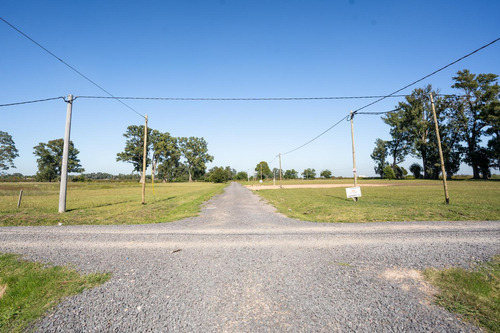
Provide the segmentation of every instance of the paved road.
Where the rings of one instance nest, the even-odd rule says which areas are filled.
[[[85,272],[110,271],[114,275],[108,283],[66,300],[57,309],[38,324],[38,331],[79,332],[177,331],[186,332],[324,332],[479,331],[455,316],[432,304],[430,294],[432,290],[421,278],[417,270],[431,266],[440,268],[452,265],[467,266],[477,260],[484,260],[500,252],[500,222],[440,222],[345,224],[324,224],[296,221],[277,214],[256,195],[233,182],[224,193],[208,202],[199,217],[166,224],[119,226],[0,227],[0,251],[23,253],[27,258],[57,264],[70,264]]]

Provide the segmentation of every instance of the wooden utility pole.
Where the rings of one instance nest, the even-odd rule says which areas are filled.
[[[436,113],[435,111],[435,107],[432,93],[430,93],[431,107],[432,107],[433,117],[435,125],[436,136],[438,145],[438,147],[440,158],[441,167],[443,182],[444,189],[445,199],[446,204],[449,204],[449,197],[447,185],[446,172],[445,168],[443,155],[442,151],[440,135],[439,130]]]
[[[355,188],[357,185],[357,173],[356,166],[355,151],[354,136],[353,123],[353,119],[354,115],[352,111],[350,111],[350,117],[351,131],[352,145],[353,165],[354,185]],[[356,196],[353,200],[358,201],[358,199]]]
[[[67,103],[67,111],[66,118],[65,131],[63,151],[63,156],[61,170],[61,181],[60,185],[59,206],[58,212],[61,213],[65,212],[66,208],[67,187],[68,165],[69,147],[71,126],[72,108],[73,96],[69,93]]]
[[[262,162],[260,163],[261,171],[261,183],[263,179],[262,170]]]
[[[279,153],[279,180],[282,181],[282,173],[281,158],[281,153]]]
[[[145,204],[145,194],[146,174],[145,176],[146,171],[147,151],[147,143],[148,115],[146,115],[145,118],[144,138],[143,162],[142,184],[142,204]]]

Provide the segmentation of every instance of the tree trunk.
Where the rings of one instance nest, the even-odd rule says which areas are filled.
[[[190,182],[194,181],[192,180],[191,169],[188,169],[189,177],[189,182]]]

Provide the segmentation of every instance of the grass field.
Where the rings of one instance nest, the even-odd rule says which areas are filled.
[[[200,211],[200,205],[214,195],[222,192],[225,185],[208,183],[170,183],[154,184],[154,196],[151,184],[147,184],[146,197],[146,204],[141,206],[141,184],[137,183],[104,182],[93,182],[89,183],[72,183],[68,184],[67,207],[67,212],[63,214],[58,213],[59,183],[0,183],[0,226],[11,226],[54,225],[60,223],[67,225],[82,224],[136,224],[165,222],[172,221],[195,215]],[[23,195],[21,207],[17,209],[19,193],[23,188]]]
[[[105,282],[111,278],[109,274],[97,274],[81,275],[74,270],[66,267],[46,267],[42,264],[19,260],[17,255],[0,253],[0,332],[22,332],[29,328],[29,325],[60,302],[62,298],[82,292],[85,288],[91,288]]]
[[[276,207],[278,211],[290,217],[302,220],[325,222],[373,222],[378,221],[473,220],[500,220],[500,181],[449,181],[450,205],[445,205],[442,185],[442,181],[423,180],[385,181],[381,180],[360,180],[358,184],[381,184],[386,183],[396,186],[380,187],[362,187],[362,196],[357,203],[350,199],[346,199],[345,188],[292,189],[262,190],[256,192]],[[352,183],[352,180],[326,181],[319,180],[313,183],[319,184],[334,183],[341,184]],[[298,181],[300,185],[307,182]],[[285,181],[284,184],[294,184]]]
[[[448,310],[460,314],[466,319],[482,327],[490,332],[500,332],[500,256],[495,256],[492,260],[480,265],[474,270],[469,271],[459,268],[451,268],[443,270],[429,269],[424,271],[424,277],[437,287],[439,293],[436,296],[436,303],[444,307]]]

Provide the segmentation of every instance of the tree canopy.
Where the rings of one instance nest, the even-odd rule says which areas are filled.
[[[123,152],[118,153],[116,160],[126,162],[132,164],[134,168],[133,170],[142,174],[143,168],[144,144],[144,125],[136,126],[138,125],[129,125],[126,131],[123,135],[126,139],[125,147]],[[152,145],[151,140],[148,140],[147,144],[146,155],[146,169],[151,162],[149,158],[149,151]],[[151,135],[152,129],[148,127],[148,137],[152,136]]]
[[[271,178],[272,177],[272,173],[267,163],[268,162],[262,161],[256,165],[255,170],[257,173],[257,178],[261,179],[268,178],[269,178],[271,174]]]
[[[15,168],[13,161],[15,158],[19,156],[18,151],[15,146],[14,142],[11,135],[6,132],[0,131],[0,170],[7,170],[10,168]]]
[[[188,167],[189,179],[190,183],[194,178],[202,177],[205,173],[206,169],[206,163],[213,161],[213,156],[208,154],[208,144],[204,138],[191,137],[187,138],[182,136],[179,140],[179,146]]]
[[[37,180],[42,181],[48,181],[50,182],[57,179],[61,175],[63,151],[64,147],[64,141],[62,138],[49,141],[46,143],[40,143],[34,147],[34,153],[37,157],[38,171],[36,175]],[[83,169],[77,156],[79,152],[74,146],[73,142],[69,141],[68,162],[68,173],[75,172],[83,172],[86,170]]]

